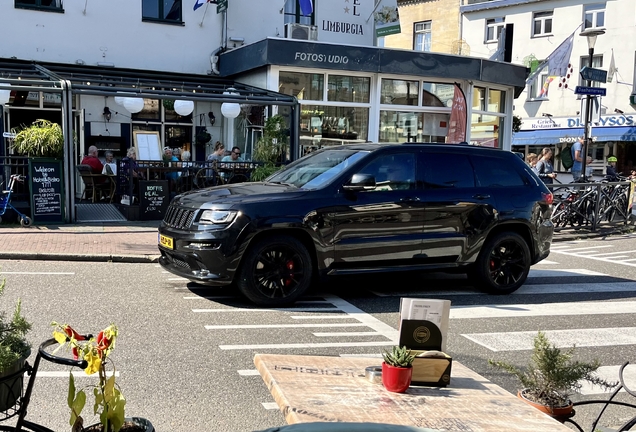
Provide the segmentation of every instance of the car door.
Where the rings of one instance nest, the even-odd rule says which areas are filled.
[[[480,235],[489,229],[497,218],[494,197],[486,190],[477,186],[473,165],[467,155],[460,152],[439,152],[423,150],[420,155],[423,169],[423,182],[422,205],[424,213],[423,218],[423,246],[422,255],[426,262],[435,263],[452,263],[465,260],[476,252],[474,245],[480,240]]]
[[[413,151],[393,151],[380,154],[354,173],[373,175],[378,186],[373,190],[350,192],[342,191],[343,199],[338,202],[342,205],[332,209],[326,217],[333,228],[334,254],[334,267],[349,268],[370,266],[381,267],[410,264],[419,257],[421,251],[422,229],[422,212],[416,178],[417,153]]]

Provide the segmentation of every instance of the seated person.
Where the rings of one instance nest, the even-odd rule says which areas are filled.
[[[614,156],[609,156],[607,160],[608,161],[608,165],[606,168],[606,173],[605,180],[612,182],[619,181],[620,181],[620,176],[617,172],[616,170],[617,158]]]
[[[96,146],[90,146],[88,149],[88,154],[82,159],[81,164],[85,165],[89,165],[93,174],[102,174],[102,170],[104,169],[103,165],[98,157],[98,150]]]
[[[172,162],[177,162],[180,160],[175,156],[174,156],[171,147],[164,147],[164,152],[163,159],[164,163],[168,164]],[[173,182],[179,176],[179,172],[175,169],[174,171],[169,171],[165,173],[165,178]],[[176,167],[176,165],[172,165],[172,167]]]
[[[125,157],[121,159],[118,180],[119,181],[118,190],[123,195],[128,195],[130,186],[130,182],[132,179],[132,192],[135,196],[138,192],[138,181],[144,179],[144,174],[140,169],[136,159],[136,152],[135,148],[129,148]]]
[[[115,163],[113,153],[110,151],[106,151],[104,155],[105,155],[105,162],[103,166],[102,174],[107,175],[116,175],[117,173],[117,164]]]
[[[244,160],[241,156],[241,150],[240,148],[235,146],[236,147],[233,147],[231,152],[230,155],[223,157],[221,161],[224,162],[244,162]]]

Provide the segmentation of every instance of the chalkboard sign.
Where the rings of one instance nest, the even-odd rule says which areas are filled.
[[[139,210],[139,220],[162,220],[169,204],[169,188],[168,181],[140,181],[139,184],[140,201]]]
[[[29,182],[31,197],[31,215],[34,223],[64,223],[64,199],[63,186],[62,161],[51,159],[36,159],[29,159]]]

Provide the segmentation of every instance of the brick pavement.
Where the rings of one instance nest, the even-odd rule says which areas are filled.
[[[157,246],[157,228],[159,221],[150,222],[127,222],[115,224],[108,224],[37,226],[22,228],[18,226],[0,226],[0,259],[22,259],[96,261],[141,262],[156,262],[160,256]],[[634,232],[633,222],[626,225],[604,226],[594,233],[584,228],[578,229],[565,229],[555,233],[554,242],[595,237],[601,237],[623,233]]]
[[[75,225],[35,226],[28,228],[0,226],[0,259],[42,259],[53,260],[58,259],[84,261],[152,262],[156,262],[159,256],[157,245],[157,231],[158,221],[151,222],[126,222],[122,224],[102,225]]]

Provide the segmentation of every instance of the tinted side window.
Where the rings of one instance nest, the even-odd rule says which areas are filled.
[[[469,159],[466,155],[458,154],[430,153],[424,151],[422,156],[425,169],[424,178],[424,185],[426,189],[445,188],[470,188],[475,187],[474,171]]]
[[[416,188],[416,182],[415,155],[412,153],[397,153],[393,154],[387,154],[379,156],[358,172],[373,175],[376,181],[376,187],[375,191],[402,190],[411,190]]]
[[[475,172],[480,186],[485,187],[505,187],[524,186],[525,182],[517,170],[514,166],[514,161],[498,157],[492,157],[474,156],[473,160],[475,168]]]

